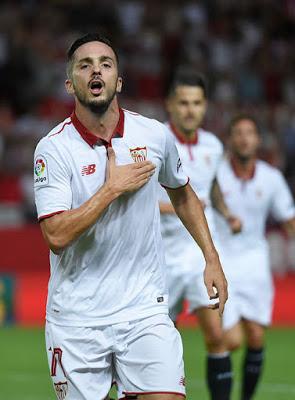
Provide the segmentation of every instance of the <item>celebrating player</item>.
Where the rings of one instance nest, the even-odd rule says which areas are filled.
[[[157,121],[123,110],[118,106],[117,95],[121,90],[122,80],[118,72],[118,56],[111,43],[100,35],[89,34],[76,40],[69,49],[66,86],[67,90],[75,98],[75,112],[39,142],[35,152],[35,198],[42,232],[50,248],[51,275],[49,285],[46,318],[46,344],[53,383],[59,399],[84,400],[101,400],[107,398],[113,375],[117,375],[127,397],[156,400],[175,400],[185,397],[184,374],[181,339],[168,315],[168,295],[166,287],[165,265],[160,232],[160,219],[158,207],[158,181],[166,187],[177,213],[203,251],[206,262],[206,282],[210,295],[217,289],[220,301],[219,309],[221,314],[227,297],[227,284],[207,226],[201,203],[191,188],[183,171],[173,139],[166,127]]]
[[[203,333],[208,353],[207,358],[207,381],[212,400],[229,400],[231,384],[231,368],[229,354],[223,342],[221,321],[217,312],[208,308],[209,302],[203,276],[205,261],[201,251],[195,244],[177,216],[168,196],[164,190],[160,190],[160,201],[161,219],[166,261],[168,267],[169,301],[170,316],[175,321],[182,307],[183,299],[189,300],[190,310],[197,313]],[[223,154],[223,146],[216,136],[200,127],[205,115],[207,104],[207,92],[204,80],[199,74],[184,69],[177,74],[171,85],[167,101],[167,108],[169,115],[168,129],[175,135],[177,148],[182,162],[183,169],[190,178],[190,183],[202,202],[211,233],[214,240],[214,229],[212,205],[219,211],[233,232],[238,232],[241,228],[240,221],[232,215],[223,200],[216,179],[217,170]],[[215,306],[211,302],[211,308]]]
[[[254,119],[248,115],[239,115],[233,119],[230,125],[229,134],[230,157],[222,163],[218,172],[218,181],[227,205],[242,220],[243,230],[239,234],[233,235],[223,221],[219,220],[217,226],[222,246],[224,265],[230,285],[230,300],[227,304],[227,308],[224,314],[224,324],[226,343],[229,350],[233,350],[241,346],[245,334],[247,348],[243,368],[243,378],[241,400],[248,400],[252,398],[261,374],[264,357],[264,339],[265,327],[269,325],[271,321],[273,290],[267,242],[265,236],[266,219],[269,213],[282,223],[290,233],[295,233],[295,211],[292,196],[285,180],[280,171],[266,163],[257,159],[257,151],[260,144],[260,138],[257,125]]]

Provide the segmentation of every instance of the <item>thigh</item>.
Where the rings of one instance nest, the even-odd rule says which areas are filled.
[[[224,342],[226,347],[229,351],[233,351],[237,349],[242,345],[244,338],[244,334],[243,329],[242,322],[238,322],[229,329],[224,331]]]
[[[164,395],[170,396],[174,395],[185,396],[185,384],[183,358],[183,351],[181,338],[179,333],[168,316],[164,314],[159,314],[154,316],[130,323],[128,336],[121,339],[126,343],[123,351],[117,352],[115,361],[116,371],[123,389],[123,394],[140,396],[147,395],[153,395],[160,399]]]
[[[112,357],[109,342],[108,344],[107,332],[97,328],[71,327],[65,327],[46,322],[46,346],[50,372],[57,398],[61,400],[68,398],[72,400],[90,400],[105,399],[111,386],[112,376]]]

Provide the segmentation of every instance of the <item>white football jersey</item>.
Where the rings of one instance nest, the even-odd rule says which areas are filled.
[[[211,233],[214,237],[214,220],[210,197],[210,193],[213,181],[216,176],[218,167],[222,159],[223,151],[223,147],[219,139],[213,134],[200,128],[197,132],[196,140],[192,143],[184,142],[170,126],[170,129],[176,138],[176,144],[185,174],[189,176],[190,184],[200,199],[205,205],[205,212]],[[193,242],[192,238],[176,214],[163,214],[161,216],[161,227],[165,245],[165,253],[167,261],[171,252],[173,258],[174,253],[180,251],[183,244],[188,241]],[[159,201],[169,203],[171,202],[165,190],[162,188],[159,189]]]
[[[147,160],[152,161],[156,166],[156,172],[147,184],[137,191],[121,195],[104,211],[95,224],[57,255],[50,251],[51,274],[49,285],[46,319],[57,324],[72,326],[96,326],[133,320],[168,311],[168,299],[160,227],[160,221],[158,205],[158,181],[169,188],[176,188],[187,184],[188,179],[182,170],[173,137],[166,127],[159,122],[125,110],[120,110],[120,120],[109,143],[95,136],[85,128],[74,114],[55,128],[38,143],[35,153],[34,179],[35,197],[39,220],[64,211],[78,208],[97,192],[106,180],[107,148],[110,144],[113,147],[118,165]]]
[[[236,175],[230,161],[226,159],[221,163],[218,173],[218,181],[225,201],[232,214],[239,217],[242,222],[242,232],[237,234],[232,234],[228,225],[216,214],[216,226],[219,240],[223,250],[227,253],[229,257],[234,253],[242,255],[242,252],[251,249],[267,247],[265,235],[266,219],[270,213],[279,221],[285,221],[295,216],[295,211],[292,196],[287,184],[281,172],[275,168],[263,161],[257,160],[254,173],[252,178],[247,180],[243,180]]]

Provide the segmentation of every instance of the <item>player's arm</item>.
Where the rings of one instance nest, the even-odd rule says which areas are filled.
[[[168,203],[160,201],[159,203],[160,213],[163,214],[175,214],[175,210],[172,204],[170,203]]]
[[[204,213],[202,204],[189,184],[185,186],[177,189],[166,189],[177,214],[194,239],[202,250],[206,263],[204,274],[204,278],[208,293],[211,299],[215,297],[214,286],[217,290],[219,301],[219,306],[220,314],[222,314],[226,300],[228,296],[227,291],[227,283],[220,262],[219,257],[212,240]]]
[[[241,232],[242,228],[242,224],[240,219],[231,213],[226,204],[224,200],[223,195],[218,182],[216,178],[215,178],[212,184],[210,195],[211,199],[212,205],[226,220],[233,234]]]
[[[292,218],[287,220],[283,222],[282,221],[282,226],[285,231],[286,231],[289,236],[291,236],[295,237],[295,217]]]
[[[46,218],[40,222],[43,235],[53,253],[58,253],[76,239],[84,232],[95,223],[106,208],[117,198],[124,193],[134,191],[140,188],[148,181],[155,171],[155,167],[152,163],[148,161],[120,166],[117,166],[115,162],[115,154],[112,148],[108,148],[108,154],[109,160],[106,180],[105,184],[87,201],[79,207],[75,209],[64,211],[49,218]]]
[[[281,224],[284,230],[291,236],[295,236],[295,206],[292,194],[286,180],[283,175],[279,170],[275,170],[271,173],[273,174],[272,179],[273,195],[270,212]]]

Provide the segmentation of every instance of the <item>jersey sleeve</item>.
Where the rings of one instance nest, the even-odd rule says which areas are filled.
[[[71,177],[69,169],[59,153],[46,137],[40,141],[36,148],[34,158],[34,186],[35,200],[37,211],[39,221],[43,219],[67,210],[71,209],[72,202]]]
[[[162,161],[162,165],[159,174],[159,181],[162,186],[168,189],[176,189],[180,187],[184,186],[189,182],[189,178],[185,174],[183,170],[181,161],[176,147],[174,138],[167,128],[164,126],[163,128],[165,132],[166,139],[165,144],[164,156]]]
[[[271,206],[271,212],[274,217],[279,221],[285,221],[295,217],[295,210],[294,203],[291,192],[285,179],[280,171],[276,171],[276,176],[272,183],[273,184],[274,194]]]

